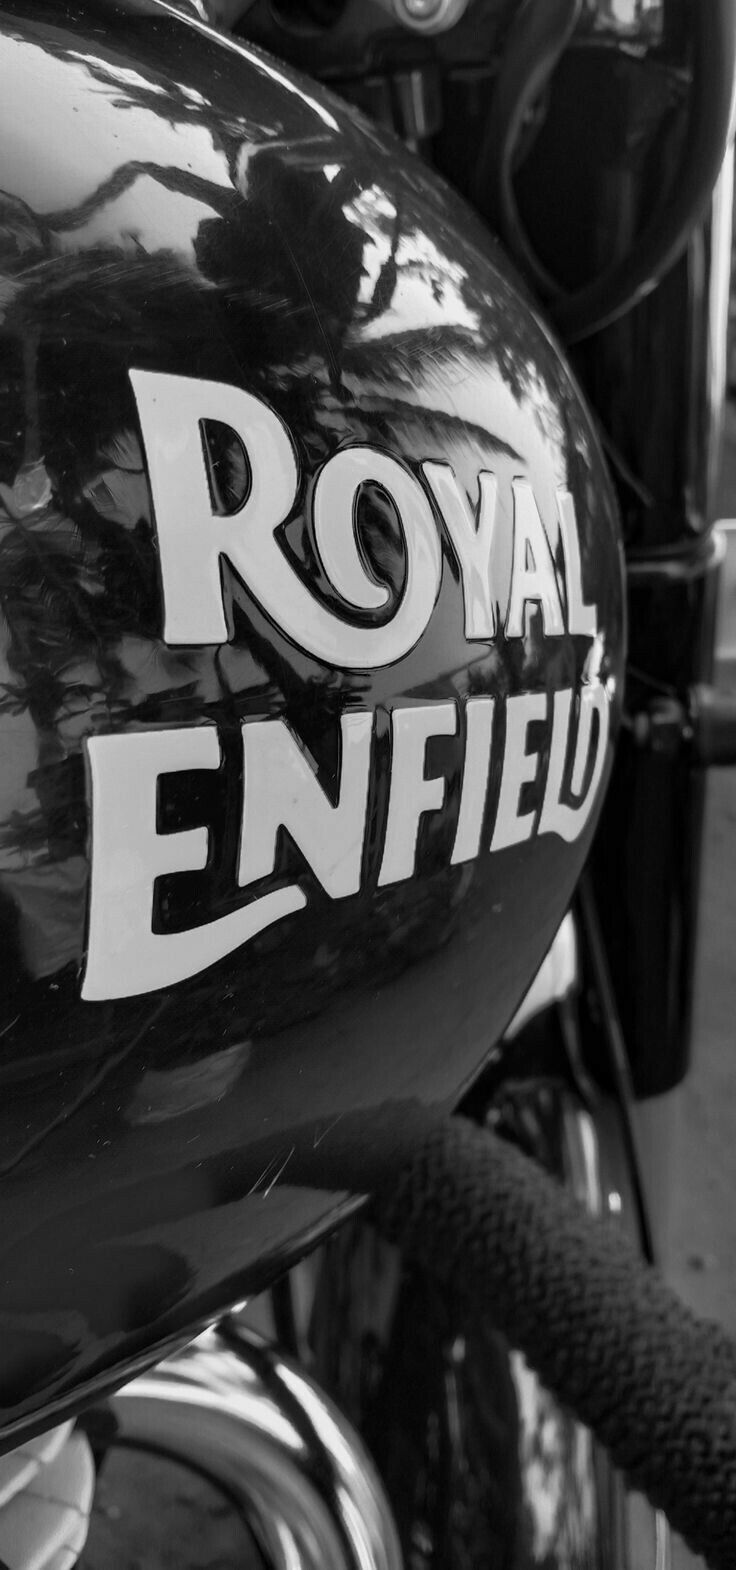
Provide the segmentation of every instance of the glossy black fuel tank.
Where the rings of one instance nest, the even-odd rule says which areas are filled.
[[[474,1073],[520,1000],[561,918],[587,850],[608,772],[620,701],[623,637],[618,525],[595,435],[557,350],[509,278],[497,249],[450,193],[311,84],[184,21],[118,20],[95,8],[29,3],[4,7],[0,24],[0,599],[0,914],[3,966],[0,1030],[0,1441],[4,1444],[276,1273],[365,1191],[420,1109],[447,1107]]]

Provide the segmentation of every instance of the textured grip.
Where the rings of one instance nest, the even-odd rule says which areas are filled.
[[[717,1570],[733,1570],[736,1565],[736,1343],[716,1325],[695,1317],[639,1258],[613,1223],[592,1220],[572,1196],[512,1145],[457,1117],[435,1128],[385,1192],[377,1192],[372,1210],[377,1227],[410,1258],[464,1297],[470,1311],[483,1313],[524,1354],[551,1390],[597,1435],[632,1485],[645,1492],[695,1550]]]

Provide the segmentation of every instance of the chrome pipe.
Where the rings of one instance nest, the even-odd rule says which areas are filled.
[[[147,1448],[200,1470],[225,1489],[241,1511],[272,1570],[401,1570],[402,1558],[391,1509],[371,1459],[345,1418],[301,1368],[230,1319],[204,1333],[189,1347],[122,1389],[112,1401],[118,1428],[116,1443]]]

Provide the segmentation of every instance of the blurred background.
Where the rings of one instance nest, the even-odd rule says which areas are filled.
[[[736,778],[731,770],[710,770],[708,785],[693,1069],[678,1093],[669,1164],[670,1179],[662,1209],[661,1245],[666,1273],[683,1298],[696,1310],[720,1322],[736,1336]],[[736,244],[733,253],[729,355],[729,382],[717,510],[727,540],[720,610],[717,677],[719,686],[736,692]],[[678,1541],[674,1543],[673,1570],[701,1570],[701,1563]]]
[[[665,1210],[663,1244],[666,1267],[675,1286],[694,1308],[715,1318],[736,1334],[736,778],[731,770],[712,770],[709,774],[694,1065],[680,1094],[671,1160],[672,1178],[669,1200]],[[720,616],[718,684],[736,691],[736,246],[732,276],[729,384],[717,515],[724,519],[727,547]]]

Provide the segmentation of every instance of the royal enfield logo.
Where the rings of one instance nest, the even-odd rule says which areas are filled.
[[[222,562],[229,563],[272,622],[302,651],[335,669],[374,672],[403,660],[416,646],[430,623],[442,581],[442,536],[456,561],[462,586],[465,636],[469,643],[524,638],[530,607],[538,608],[545,637],[597,637],[597,608],[585,601],[573,496],[565,489],[557,492],[562,584],[533,489],[523,476],[511,481],[513,542],[506,604],[500,608],[490,563],[500,503],[497,475],[481,470],[474,507],[449,463],[423,462],[419,477],[395,457],[363,444],[339,450],[319,471],[310,498],[313,538],[338,611],[314,594],[276,537],[293,510],[299,489],[298,456],[282,420],[258,397],[228,385],[138,370],[130,372],[148,463],[162,576],[165,642],[170,645],[217,645],[231,637],[222,585]],[[548,833],[572,843],[583,833],[598,796],[609,735],[609,692],[594,678],[573,689],[499,697],[456,699],[397,706],[391,712],[391,779],[378,885],[390,885],[414,876],[419,824],[445,807],[447,780],[427,776],[427,746],[433,736],[466,736],[461,794],[451,862],[459,864]],[[87,960],[81,995],[90,1001],[130,996],[176,984],[217,962],[281,918],[305,907],[307,898],[297,883],[252,897],[243,907],[190,930],[160,933],[153,926],[154,884],[164,874],[205,870],[211,850],[207,826],[163,834],[156,827],[159,780],[178,771],[218,770],[223,762],[217,728],[202,726],[99,736],[87,740],[92,806],[92,866]],[[274,873],[279,830],[285,828],[327,894],[335,901],[359,893],[374,747],[374,712],[350,708],[339,720],[339,775],[333,797],[325,792],[301,738],[282,717],[242,724],[242,825],[234,883],[245,892]],[[390,592],[375,580],[362,553],[355,525],[360,489],[370,481],[390,496],[403,534],[405,575],[402,593],[390,615]],[[201,438],[202,422],[218,422],[234,432],[249,459],[250,486],[243,506],[231,517],[215,512]],[[482,843],[489,777],[499,730],[504,736],[500,790],[488,843]],[[541,810],[524,810],[522,788],[535,780],[543,791]],[[546,721],[548,745],[536,751],[530,740],[530,727]],[[366,623],[364,612],[385,612],[381,625]]]

